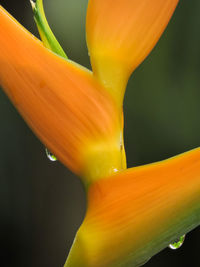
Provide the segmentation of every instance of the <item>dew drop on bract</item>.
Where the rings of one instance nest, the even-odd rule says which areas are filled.
[[[52,161],[56,161],[57,159],[46,147],[45,149],[46,154],[48,158],[48,159]]]
[[[173,241],[175,242],[172,243],[168,245],[170,246],[167,246],[171,249],[175,249],[173,250],[180,248],[182,245],[185,239],[185,235],[184,235],[179,238]]]

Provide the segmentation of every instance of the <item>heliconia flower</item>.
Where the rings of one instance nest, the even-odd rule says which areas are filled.
[[[122,104],[125,87],[131,73],[140,64],[153,48],[164,30],[179,0],[89,0],[87,16],[87,40],[93,72],[88,70],[69,60],[51,31],[44,14],[42,0],[32,1],[34,16],[42,41],[37,40],[0,6],[0,83],[6,93],[29,125],[41,140],[57,158],[73,171],[80,176],[85,185],[88,198],[88,206],[86,216],[77,234],[68,258],[64,267],[114,267],[139,266],[179,237],[188,232],[198,225],[200,221],[200,153],[199,148],[170,159],[160,162],[126,170],[126,159],[123,138],[123,117]]]

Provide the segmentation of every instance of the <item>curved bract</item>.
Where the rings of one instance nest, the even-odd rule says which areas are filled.
[[[63,59],[44,47],[42,43],[27,31],[18,23],[1,7],[0,8],[0,83],[11,100],[25,119],[29,125],[41,140],[57,157],[61,161],[77,174],[81,174],[87,166],[87,156],[90,157],[92,153],[92,143],[98,144],[99,154],[101,151],[101,146],[107,146],[116,150],[119,146],[119,123],[118,112],[114,102],[110,96],[93,77],[90,72],[77,64]]]
[[[166,247],[177,238],[193,229],[200,224],[200,147],[191,151],[164,161],[139,167],[132,168],[97,182],[91,186],[88,195],[88,210],[84,221],[78,232],[70,254],[66,263],[65,267],[74,267],[78,266],[87,267],[133,267],[140,266],[151,257]]]
[[[178,0],[96,0],[89,0],[87,15],[86,31],[87,37],[87,42],[91,60],[91,62],[94,73],[109,91],[116,97],[121,104],[123,100],[124,93],[129,76],[142,61],[146,58],[157,42],[167,25],[171,17],[178,2]]]

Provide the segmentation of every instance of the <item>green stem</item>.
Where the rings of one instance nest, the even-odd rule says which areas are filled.
[[[36,23],[41,39],[45,47],[46,47],[49,49],[62,57],[67,59],[68,58],[53,33],[47,21],[44,11],[43,4],[43,0],[36,0],[36,2],[34,2],[31,0],[30,0],[32,7],[34,15],[34,19]]]

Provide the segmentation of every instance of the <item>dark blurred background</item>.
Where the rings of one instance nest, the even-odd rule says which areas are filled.
[[[0,250],[1,257],[0,266],[4,267],[59,267],[63,266],[76,231],[84,217],[85,211],[85,196],[80,181],[59,162],[52,162],[47,159],[43,146],[26,125],[15,109],[0,89]],[[125,98],[124,108],[125,112],[125,142],[129,167],[148,163],[164,159],[196,147],[200,145],[200,125],[199,121],[200,111],[199,101],[200,97],[200,32],[200,18],[199,14],[200,6],[200,0],[181,1],[167,29],[154,50],[141,66],[134,73],[129,82]],[[87,4],[87,0],[44,0],[46,15],[53,31],[70,58],[85,66],[90,67],[85,40],[85,19]],[[200,232],[198,228],[187,235],[184,245],[178,250],[174,251],[166,249],[151,259],[145,266],[150,267],[166,267],[170,266],[179,267],[200,267],[199,246]],[[19,21],[34,34],[38,36],[36,27],[33,20],[31,7],[28,0],[1,0],[0,3]]]

